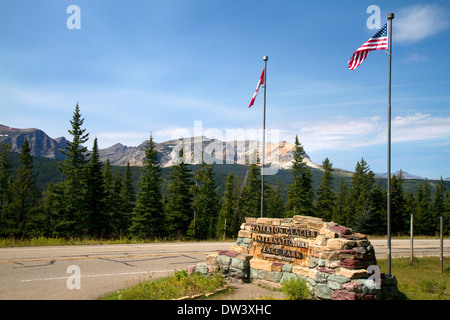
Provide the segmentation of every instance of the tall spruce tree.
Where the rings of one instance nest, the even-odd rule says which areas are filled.
[[[418,234],[427,235],[433,235],[437,230],[437,219],[435,222],[433,211],[433,197],[432,192],[431,185],[428,179],[425,179],[419,186],[416,195],[416,203],[417,201],[416,213],[414,217],[414,227]]]
[[[59,207],[58,218],[55,226],[55,230],[59,236],[64,237],[82,236],[86,229],[85,223],[86,219],[85,215],[86,211],[86,168],[88,155],[87,148],[83,144],[87,142],[89,134],[84,132],[87,130],[82,128],[84,120],[81,116],[78,103],[77,102],[71,123],[72,129],[67,131],[72,135],[72,141],[68,141],[65,150],[60,150],[66,157],[64,161],[59,167],[60,171],[65,175],[65,179],[62,184],[63,194],[61,206]]]
[[[265,217],[274,218],[280,218],[284,217],[285,211],[284,204],[280,194],[281,185],[278,180],[275,188],[269,185],[265,186],[264,191],[264,199],[265,197],[264,205],[264,209]]]
[[[298,141],[298,136],[295,137],[295,148],[293,156],[292,166],[293,182],[289,185],[288,196],[286,207],[287,215],[289,217],[296,215],[306,215],[308,216],[313,215],[313,198],[312,175],[304,160],[304,150],[302,144]]]
[[[86,233],[89,237],[99,238],[108,237],[111,235],[109,213],[106,209],[107,194],[105,188],[103,172],[103,163],[100,161],[97,140],[95,137],[92,152],[89,161],[86,167],[86,188],[84,199],[85,197],[86,212],[85,217],[86,221],[85,225]]]
[[[341,225],[350,226],[349,209],[349,189],[346,182],[345,183],[344,178],[341,177],[339,184],[338,190],[335,196],[335,201],[333,209],[333,215],[331,220]]]
[[[191,170],[187,166],[184,161],[184,148],[182,147],[179,152],[179,160],[176,164],[172,166],[172,170],[170,176],[170,183],[167,192],[167,201],[165,209],[168,235],[173,238],[178,238],[178,239],[186,237],[188,229],[193,218],[192,203],[192,196],[190,192],[190,189],[193,183],[192,180]]]
[[[129,161],[126,167],[121,191],[120,196],[122,200],[123,207],[122,208],[123,222],[124,220],[123,231],[125,235],[131,224],[131,220],[132,212],[135,206],[136,200],[136,194],[135,189],[133,185],[133,179]]]
[[[158,158],[158,153],[155,148],[152,135],[150,137],[149,144],[145,152],[145,158],[143,162],[142,175],[139,182],[139,191],[136,198],[136,205],[132,214],[132,223],[129,229],[130,234],[136,238],[150,239],[164,236],[164,214],[161,190],[161,171]]]
[[[364,228],[364,222],[371,218],[366,216],[372,212],[369,207],[371,204],[371,199],[370,199],[374,185],[374,181],[375,174],[370,169],[366,161],[362,157],[361,161],[357,162],[352,178],[352,183],[349,196],[349,203],[353,204],[349,208],[349,216],[347,220],[350,224],[347,226],[354,228]]]
[[[233,172],[230,172],[226,178],[225,190],[224,194],[221,208],[219,212],[216,234],[217,238],[226,238],[234,236],[234,233],[232,227],[232,219],[235,207],[235,192],[234,187],[235,185]]]
[[[404,233],[409,231],[409,218],[406,214],[405,202],[405,198],[403,190],[403,175],[401,170],[398,175],[392,176],[391,183],[391,230],[392,234],[399,234]]]
[[[319,187],[317,192],[318,198],[316,199],[314,208],[315,210],[315,216],[320,217],[328,221],[332,219],[334,204],[333,178],[333,171],[332,164],[327,157],[322,163],[322,169],[324,170]]]
[[[257,164],[251,164],[248,168],[245,184],[242,193],[239,203],[239,210],[241,219],[239,225],[242,223],[245,217],[260,217],[261,213],[261,181],[258,176],[260,175],[260,170]]]
[[[5,207],[9,231],[11,236],[20,238],[36,236],[40,236],[39,229],[39,221],[42,217],[39,215],[41,211],[41,194],[36,185],[36,178],[33,172],[33,158],[31,155],[31,150],[26,137],[21,147],[21,151],[19,157],[19,166],[16,171],[16,177],[11,186],[11,201]]]
[[[214,178],[212,165],[203,162],[199,164],[198,169],[194,178],[194,183],[191,188],[191,192],[193,196],[192,203],[192,208],[194,213],[194,217],[190,225],[188,234],[196,239],[206,239],[216,237],[216,232],[217,218],[219,207],[219,199]]]
[[[12,172],[12,165],[7,153],[11,151],[11,147],[9,144],[3,143],[0,146],[0,237],[6,236],[6,214],[4,211],[4,207],[10,200],[10,188]]]
[[[445,194],[444,205],[444,211],[443,215],[444,229],[443,227],[444,234],[449,235],[450,233],[450,190],[447,190]]]

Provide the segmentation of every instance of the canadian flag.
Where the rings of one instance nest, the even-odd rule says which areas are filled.
[[[249,105],[249,108],[253,105],[257,95],[259,91],[260,86],[263,84],[265,84],[265,67],[262,72],[261,76],[257,85],[255,92]]]

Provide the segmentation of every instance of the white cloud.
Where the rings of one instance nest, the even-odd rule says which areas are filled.
[[[394,31],[393,41],[406,44],[418,42],[435,34],[447,28],[449,23],[444,9],[436,5],[414,5],[416,6],[409,7],[399,11],[393,23],[393,33]]]
[[[409,53],[402,61],[403,63],[408,64],[420,62],[424,62],[428,61],[428,57],[417,53]]]
[[[439,139],[450,139],[450,117],[443,117],[433,116],[429,114],[417,113],[416,114],[405,116],[399,116],[393,119],[392,123],[393,141],[397,142],[410,141],[432,140]]]
[[[314,122],[297,123],[290,132],[283,132],[283,136],[294,136],[298,134],[300,142],[304,145],[307,152],[322,150],[350,150],[361,147],[384,144],[386,143],[387,135],[387,121],[379,116],[355,118],[340,116]],[[450,141],[450,116],[436,116],[428,114],[416,113],[415,114],[403,116],[398,116],[392,119],[392,142],[407,142],[446,139]]]

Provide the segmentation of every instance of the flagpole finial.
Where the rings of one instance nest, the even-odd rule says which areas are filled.
[[[390,13],[387,15],[387,19],[389,20],[392,20],[394,17],[394,13]]]
[[[269,60],[268,59],[268,56],[264,56],[263,59],[265,61]]]

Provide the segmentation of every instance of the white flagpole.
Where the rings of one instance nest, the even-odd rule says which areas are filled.
[[[388,93],[388,152],[388,172],[387,195],[387,251],[388,249],[387,255],[388,259],[387,264],[387,274],[391,276],[391,71],[392,49],[392,21],[394,17],[394,13],[390,13],[386,16],[389,21],[389,60]]]
[[[267,83],[266,79],[267,71],[267,64],[268,56],[264,56],[263,59],[265,64],[264,69],[264,101],[263,128],[262,155],[261,179],[261,219],[264,215],[264,175],[265,155],[265,133],[266,111],[266,91]]]

